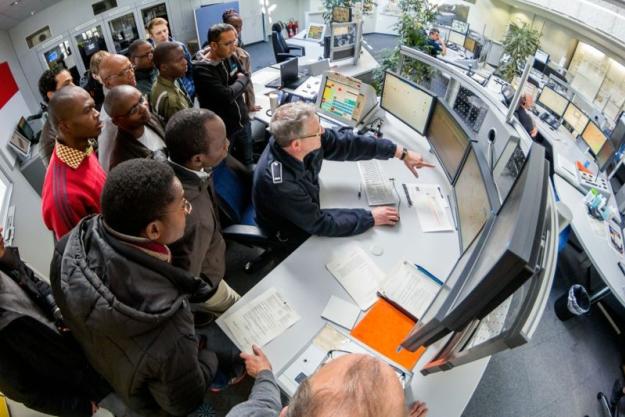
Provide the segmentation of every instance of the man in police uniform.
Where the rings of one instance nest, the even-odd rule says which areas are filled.
[[[270,123],[270,129],[273,136],[259,160],[254,176],[253,197],[258,225],[268,233],[295,246],[311,235],[328,236],[349,236],[362,233],[375,225],[395,225],[399,220],[399,212],[393,207],[375,207],[370,210],[360,209],[321,209],[319,199],[319,175],[323,159],[346,161],[398,158],[415,174],[418,168],[434,166],[423,160],[422,156],[388,140],[356,135],[346,130],[323,129],[313,106],[299,102],[284,105],[277,109]]]

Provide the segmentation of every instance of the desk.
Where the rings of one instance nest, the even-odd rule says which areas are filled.
[[[590,160],[591,164],[590,169],[596,173],[597,166],[592,158],[579,147],[574,137],[562,126],[557,130],[552,129],[539,119],[533,116],[537,127],[542,136],[551,143],[554,151],[554,162],[556,174],[553,179],[555,190],[562,202],[568,206],[572,213],[571,227],[585,252],[607,287],[621,304],[625,307],[625,277],[617,266],[617,261],[625,261],[625,257],[618,254],[611,246],[605,222],[601,223],[604,233],[600,235],[596,229],[598,225],[587,213],[587,209],[583,201],[584,194],[564,179],[567,173],[559,172],[558,158],[564,157],[572,162]],[[615,196],[612,192],[608,204],[614,208],[617,213]],[[605,288],[594,294],[597,298],[605,294]],[[617,214],[619,222],[621,217]]]
[[[270,287],[275,287],[296,310],[302,319],[263,348],[272,363],[276,375],[306,345],[326,322],[320,316],[331,294],[347,300],[352,300],[326,268],[325,264],[337,247],[355,240],[383,270],[388,270],[401,259],[419,263],[441,278],[447,277],[459,255],[458,235],[454,232],[440,233],[421,233],[415,208],[408,208],[400,183],[420,181],[439,184],[443,193],[449,194],[450,186],[441,168],[420,170],[420,176],[417,180],[400,161],[393,159],[381,162],[386,175],[397,178],[397,187],[401,199],[400,222],[396,227],[375,227],[361,235],[348,238],[337,238],[311,237],[236,303],[231,309],[235,311]],[[409,389],[414,398],[426,401],[430,410],[429,417],[447,417],[460,416],[470,399],[488,364],[487,358],[441,373],[424,377],[419,372],[422,366],[437,353],[445,339],[430,347],[415,367],[416,372]],[[324,161],[321,178],[321,207],[367,207],[365,198],[358,199],[357,194],[360,187],[360,179],[356,163]],[[423,154],[428,161],[436,161],[435,156],[430,153],[426,140],[395,118],[387,114],[384,129],[384,136]],[[384,248],[382,256],[372,256],[370,250],[373,245]]]

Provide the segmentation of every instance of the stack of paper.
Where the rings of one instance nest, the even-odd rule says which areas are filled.
[[[270,288],[238,310],[226,312],[220,319],[230,332],[234,342],[242,351],[251,352],[252,343],[262,347],[281,334],[301,318],[292,307],[288,304],[275,288]]]

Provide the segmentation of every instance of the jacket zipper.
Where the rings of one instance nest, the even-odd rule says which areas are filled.
[[[238,118],[238,123],[241,128],[243,128],[242,122],[242,118],[239,106],[238,105],[236,98],[234,102],[234,103],[237,109],[239,120]],[[228,86],[229,84],[229,72],[226,67],[224,61],[222,61],[222,65],[226,73],[226,75]]]

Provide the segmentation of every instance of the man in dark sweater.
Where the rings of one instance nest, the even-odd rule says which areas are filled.
[[[128,49],[128,55],[135,68],[135,74],[136,86],[144,96],[149,97],[153,85],[159,72],[155,67],[153,61],[153,57],[154,47],[148,42],[142,39],[138,39],[131,44]]]
[[[217,288],[215,294],[203,304],[208,310],[218,314],[223,312],[237,301],[241,297],[223,280],[226,268],[225,257],[226,245],[221,233],[217,203],[210,171],[227,157],[229,143],[223,121],[212,111],[204,109],[184,109],[175,114],[169,122],[166,129],[166,141],[170,156],[170,164],[183,186],[186,199],[195,207],[187,219],[184,236],[170,246],[173,258],[172,263],[208,281]]]
[[[183,237],[186,217],[192,210],[191,204],[185,199],[183,187],[168,164],[147,159],[134,159],[120,164],[109,174],[102,196],[102,215],[85,218],[68,236],[57,243],[51,266],[50,277],[53,293],[67,325],[72,331],[94,369],[104,377],[129,407],[144,416],[186,416],[200,405],[206,392],[216,381],[230,381],[242,371],[242,362],[238,357],[239,352],[215,324],[196,333],[189,302],[203,302],[216,291],[210,284],[171,264],[171,253],[167,245]]]
[[[399,158],[415,175],[418,168],[431,167],[420,155],[388,140],[356,135],[349,130],[323,130],[313,106],[298,102],[280,106],[272,118],[270,129],[273,136],[260,158],[254,174],[253,199],[259,226],[282,241],[287,240],[295,246],[311,235],[330,236],[349,236],[362,233],[375,225],[395,225],[399,220],[399,212],[393,207],[376,207],[371,210],[359,209],[321,209],[319,197],[319,173],[324,159],[344,161]]]
[[[519,106],[515,112],[515,114],[521,124],[528,133],[533,139],[536,138],[538,131],[532,118],[528,112],[528,110],[532,108],[533,104],[533,97],[529,94],[525,93],[520,97]]]
[[[167,152],[164,140],[164,129],[158,117],[150,112],[148,102],[138,89],[127,85],[112,88],[107,95],[104,104],[105,109],[118,129],[117,135],[114,141],[109,168],[112,169],[120,163],[133,158],[149,158],[157,160],[166,161],[167,157]]]
[[[221,117],[225,124],[228,136],[233,145],[232,151],[234,156],[245,165],[251,165],[253,162],[251,128],[247,105],[244,98],[247,87],[251,81],[249,74],[245,72],[239,60],[234,56],[237,46],[237,33],[234,27],[228,24],[216,24],[209,29],[208,36],[210,52],[198,61],[194,61],[193,68],[193,74],[200,107],[211,110]]]

